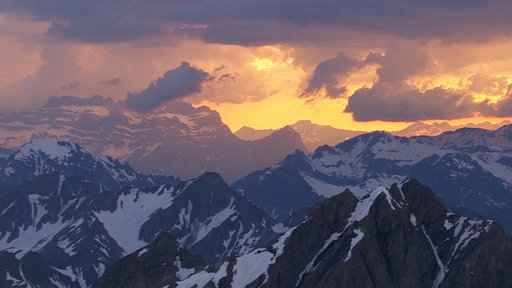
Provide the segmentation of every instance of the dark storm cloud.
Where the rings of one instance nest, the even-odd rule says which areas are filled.
[[[50,25],[47,32],[48,35],[65,40],[75,40],[87,42],[107,42],[134,41],[148,37],[158,35],[162,36],[166,34],[165,22],[160,20],[151,13],[151,9],[146,10],[146,4],[138,1],[78,0],[74,1],[58,0],[47,0],[43,1],[33,0],[0,0],[2,4],[0,6],[1,11],[24,15],[40,21],[49,21]],[[148,8],[156,3],[152,3]]]
[[[365,64],[376,64],[380,66],[377,71],[377,74],[380,82],[386,82],[397,83],[405,81],[409,77],[419,74],[425,70],[431,61],[428,49],[413,43],[403,43],[395,43],[387,47],[387,50],[385,54],[380,54],[370,53],[365,60]]]
[[[487,103],[475,103],[470,93],[449,90],[439,87],[422,91],[406,83],[410,77],[423,73],[432,63],[428,50],[424,47],[405,42],[392,44],[385,53],[381,54],[370,53],[364,61],[365,64],[374,64],[380,66],[377,70],[378,80],[373,86],[359,89],[349,97],[345,112],[350,112],[356,121],[371,121],[375,120],[392,121],[412,121],[436,119],[449,119],[471,117],[476,113],[489,109]]]
[[[370,121],[374,120],[395,121],[413,121],[435,119],[450,119],[468,117],[473,116],[474,113],[480,110],[482,105],[474,103],[471,95],[461,94],[438,87],[424,92],[414,89],[398,92],[394,92],[392,87],[387,83],[378,83],[370,88],[363,88],[358,90],[350,97],[345,112],[351,112],[355,121]]]
[[[89,19],[76,19],[67,23],[62,23],[56,22],[52,23],[48,31],[49,35],[67,39],[90,42],[96,43],[109,42],[117,42],[130,41],[152,36],[165,35],[165,29],[158,25],[146,23],[125,23],[111,19],[98,19],[98,21],[91,22]]]
[[[308,82],[308,86],[304,91],[301,96],[306,97],[325,88],[326,96],[334,98],[338,97],[346,91],[346,86],[339,86],[340,79],[347,75],[352,71],[361,65],[361,61],[349,57],[343,53],[338,53],[337,56],[323,61],[318,64]]]
[[[160,78],[149,85],[146,89],[139,93],[129,93],[126,100],[127,106],[137,111],[143,112],[148,111],[170,100],[176,99],[200,92],[202,88],[202,84],[212,78],[208,73],[192,66],[186,62],[182,62],[180,66],[172,70],[167,71],[162,78]]]
[[[150,35],[169,35],[175,31],[201,37],[211,42],[250,45],[276,42],[301,41],[310,37],[315,37],[315,33],[310,34],[298,33],[307,27],[318,27],[323,30],[349,29],[355,31],[382,34],[390,34],[419,39],[439,38],[448,41],[471,40],[481,40],[493,37],[509,36],[511,22],[509,13],[512,9],[512,2],[500,0],[482,1],[473,0],[467,1],[418,1],[396,0],[383,1],[321,0],[316,1],[304,0],[244,0],[240,1],[224,0],[189,1],[174,0],[130,1],[84,0],[71,1],[61,0],[0,0],[0,10],[52,22],[49,34],[58,37],[100,42],[131,41]]]

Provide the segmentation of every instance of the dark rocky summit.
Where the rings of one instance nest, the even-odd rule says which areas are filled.
[[[272,245],[202,270],[200,266],[195,266],[196,271],[185,278],[178,277],[178,267],[167,268],[171,276],[159,276],[162,268],[169,260],[151,260],[151,264],[136,257],[137,252],[122,260],[130,263],[118,263],[103,276],[114,283],[127,278],[118,267],[131,267],[126,273],[142,274],[154,283],[163,283],[161,279],[176,279],[176,282],[166,283],[170,287],[512,287],[512,240],[506,236],[500,225],[493,221],[473,219],[455,214],[444,208],[429,188],[414,180],[410,180],[400,185],[393,184],[389,189],[380,186],[360,200],[348,190],[313,207],[307,220],[282,236]],[[152,252],[159,245],[157,240],[145,249]],[[135,286],[135,281],[123,287],[151,287],[147,286]]]
[[[173,236],[169,233],[163,233],[153,241],[152,244],[129,255],[107,269],[104,275],[98,279],[92,287],[96,288],[133,287],[141,288],[148,287],[176,287],[176,283],[182,277],[186,277],[202,267],[203,265],[202,260],[197,257],[192,255],[185,249],[181,248]]]

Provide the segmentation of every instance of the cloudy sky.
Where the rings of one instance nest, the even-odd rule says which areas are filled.
[[[0,0],[0,110],[9,111],[41,106],[51,96],[70,95],[84,97],[102,95],[125,101],[133,109],[144,113],[175,98],[197,105],[206,105],[220,112],[224,121],[234,130],[244,125],[260,128],[275,128],[304,119],[341,128],[360,129],[399,129],[411,122],[449,120],[455,123],[490,121],[495,122],[512,116],[512,0],[463,0],[441,1],[391,0],[387,1],[309,0],[152,0],[145,1],[118,0]]]

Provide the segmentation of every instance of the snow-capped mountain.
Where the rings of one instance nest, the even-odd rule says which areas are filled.
[[[443,202],[449,207],[456,210],[467,210],[500,221],[508,231],[512,233],[512,160],[512,126],[505,126],[495,131],[471,128],[466,128],[432,137],[425,136],[409,138],[395,136],[382,132],[376,132],[362,135],[341,143],[333,147],[323,146],[308,155],[297,152],[276,165],[253,173],[234,183],[233,187],[255,204],[278,220],[283,221],[282,214],[289,214],[300,209],[302,204],[309,206],[315,203],[315,196],[330,197],[340,193],[348,188],[358,196],[366,194],[378,185],[388,185],[413,177],[432,187]],[[304,199],[310,199],[304,203],[295,203],[288,200],[296,192]],[[268,195],[274,195],[271,201],[267,201]],[[289,182],[275,179],[291,179]],[[292,188],[299,185],[300,189]]]
[[[21,146],[16,153],[13,154],[7,159],[0,172],[0,180],[12,184],[19,184],[36,176],[48,174],[56,174],[64,176],[73,176],[77,175],[87,180],[94,182],[107,189],[119,189],[124,186],[135,187],[154,186],[165,183],[176,181],[172,176],[150,175],[144,175],[134,170],[131,166],[126,163],[122,164],[120,162],[109,157],[103,157],[89,152],[77,144],[65,141],[49,140],[33,140]]]
[[[93,287],[112,287],[104,284],[124,282],[127,287],[140,287],[126,281],[126,273],[153,275],[149,280],[164,287],[471,287],[509,287],[512,282],[512,241],[495,221],[473,219],[453,213],[444,208],[429,189],[415,180],[410,180],[401,185],[394,184],[389,188],[380,186],[362,197],[357,197],[347,190],[315,206],[306,221],[287,232],[266,248],[260,248],[212,267],[186,266],[176,261],[177,257],[175,252],[159,261],[141,260],[146,251],[155,251],[157,246],[162,246],[161,241],[157,241],[131,255],[109,269]],[[174,264],[165,274],[160,273],[162,265],[168,266]],[[125,268],[124,273],[119,273],[121,267]]]
[[[255,170],[271,165],[296,149],[305,149],[299,137],[292,129],[283,129],[259,141],[244,141],[237,138],[221,120],[220,115],[215,111],[203,106],[195,108],[189,104],[177,101],[171,101],[165,106],[146,113],[139,113],[126,108],[122,103],[114,102],[109,98],[98,96],[86,99],[67,96],[50,98],[44,107],[32,110],[0,114],[0,147],[16,149],[30,140],[58,139],[76,143],[99,155],[107,155],[129,163],[139,171],[147,173],[169,174],[186,179],[194,177],[208,171],[220,172],[227,181],[231,182]]]
[[[222,257],[240,255],[262,245],[275,236],[275,225],[272,219],[229,188],[218,174],[206,173],[200,177],[179,183],[143,188],[124,188],[120,190],[105,190],[102,186],[80,177],[49,174],[36,176],[20,185],[5,185],[2,190],[0,205],[0,253],[13,265],[4,269],[5,277],[15,283],[29,283],[34,287],[45,287],[49,278],[58,287],[87,287],[104,272],[105,268],[123,256],[142,248],[162,232],[169,231],[178,238],[179,244],[193,251],[209,262],[219,261]],[[46,269],[33,276],[31,263],[36,260]]]

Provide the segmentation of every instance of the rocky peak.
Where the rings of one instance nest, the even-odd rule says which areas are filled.
[[[393,185],[390,189],[378,188],[358,201],[348,190],[316,206],[311,211],[310,218],[303,224],[296,228],[287,240],[283,253],[269,269],[267,281],[262,287],[462,287],[457,284],[464,283],[463,287],[478,287],[486,286],[486,280],[496,284],[492,287],[508,287],[497,283],[510,283],[512,277],[504,271],[511,271],[512,266],[504,260],[512,254],[512,241],[506,237],[498,225],[491,221],[477,220],[455,215],[444,208],[429,189],[413,179],[401,185]],[[482,263],[473,263],[476,267],[464,267],[465,260],[481,258]],[[477,269],[484,275],[491,274],[485,281],[473,276]],[[499,243],[499,249],[495,249],[495,243]]]

